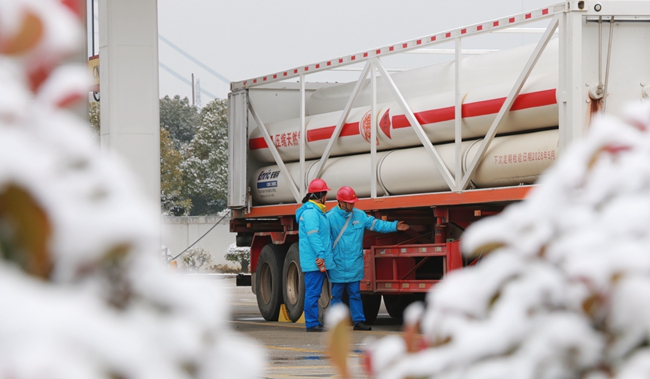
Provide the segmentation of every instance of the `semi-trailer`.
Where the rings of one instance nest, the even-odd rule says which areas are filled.
[[[602,112],[618,113],[628,102],[645,101],[650,95],[650,52],[644,47],[650,37],[650,1],[568,1],[531,11],[511,15],[233,83],[229,97],[229,207],[232,211],[230,230],[236,234],[237,245],[251,247],[252,286],[263,318],[276,321],[283,303],[292,322],[301,318],[305,286],[299,262],[298,231],[295,214],[310,180],[320,176],[335,190],[344,185],[353,187],[360,198],[357,207],[381,219],[406,221],[411,227],[408,231],[389,234],[365,233],[365,276],[361,285],[367,321],[375,320],[382,297],[390,315],[398,318],[409,303],[418,299],[451,271],[477,263],[480,258],[468,259],[461,255],[462,233],[472,223],[498,213],[508,205],[524,198],[539,176],[562,155],[562,150],[587,133],[591,117]],[[539,41],[483,54],[465,55],[461,44],[470,37],[505,31],[539,31]],[[454,44],[454,59],[391,74],[384,63],[387,57],[450,43]],[[358,80],[347,83],[308,83],[308,75],[353,65],[361,68]],[[325,310],[330,299],[326,282],[320,304]]]

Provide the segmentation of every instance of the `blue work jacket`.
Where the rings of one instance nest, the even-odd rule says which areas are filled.
[[[393,232],[397,231],[397,221],[388,222],[380,220],[366,214],[364,211],[354,208],[352,212],[346,212],[337,206],[329,211],[327,215],[330,224],[332,243],[333,244],[339,235],[348,217],[352,214],[349,222],[343,233],[334,247],[333,245],[334,262],[337,266],[329,272],[329,280],[334,283],[346,283],[359,281],[364,277],[363,237],[365,229],[372,231],[383,233]]]
[[[300,265],[303,272],[318,271],[319,269],[316,263],[316,258],[322,258],[325,262],[326,269],[330,270],[335,266],[333,261],[332,254],[329,222],[324,212],[315,204],[308,201],[301,206],[296,212],[296,217],[299,227],[299,245]]]

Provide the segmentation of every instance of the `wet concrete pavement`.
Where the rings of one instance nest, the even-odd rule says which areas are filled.
[[[306,333],[304,324],[268,322],[263,319],[258,310],[255,296],[251,291],[250,287],[236,287],[234,278],[221,279],[224,289],[230,293],[232,301],[232,328],[250,337],[266,347],[266,352],[268,359],[264,378],[331,378],[339,377],[325,354],[326,340],[328,333]],[[382,303],[378,318],[374,325],[372,331],[352,331],[352,353],[350,363],[354,378],[369,378],[363,372],[361,360],[363,348],[370,340],[400,333],[402,323],[389,317]]]

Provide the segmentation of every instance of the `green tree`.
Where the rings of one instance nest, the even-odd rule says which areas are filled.
[[[161,128],[166,129],[170,134],[171,141],[174,141],[175,147],[178,151],[186,144],[191,141],[199,124],[199,115],[197,107],[190,105],[187,96],[181,99],[178,94],[172,98],[166,95],[164,98],[160,99],[160,122]]]
[[[183,150],[184,160],[182,167],[187,192],[192,200],[194,206],[191,215],[214,215],[225,208],[227,200],[228,119],[227,100],[215,99],[204,107],[200,113],[200,124],[193,138]]]
[[[192,205],[192,200],[183,194],[184,185],[183,180],[183,174],[181,170],[181,166],[183,159],[181,153],[175,148],[174,143],[170,137],[170,133],[165,129],[161,127],[160,134],[160,148],[161,170],[161,206],[164,214],[172,216],[185,216],[189,215]]]

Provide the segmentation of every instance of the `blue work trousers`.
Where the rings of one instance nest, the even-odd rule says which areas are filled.
[[[346,289],[349,297],[349,308],[353,324],[366,321],[363,308],[360,291],[360,281],[354,281],[356,282],[342,283],[332,283],[332,299],[331,304],[341,303],[344,292]]]
[[[319,310],[318,302],[321,295],[323,283],[326,276],[325,272],[316,271],[304,272],[305,290],[304,312],[306,328],[309,329],[319,326],[321,324],[318,318]]]

